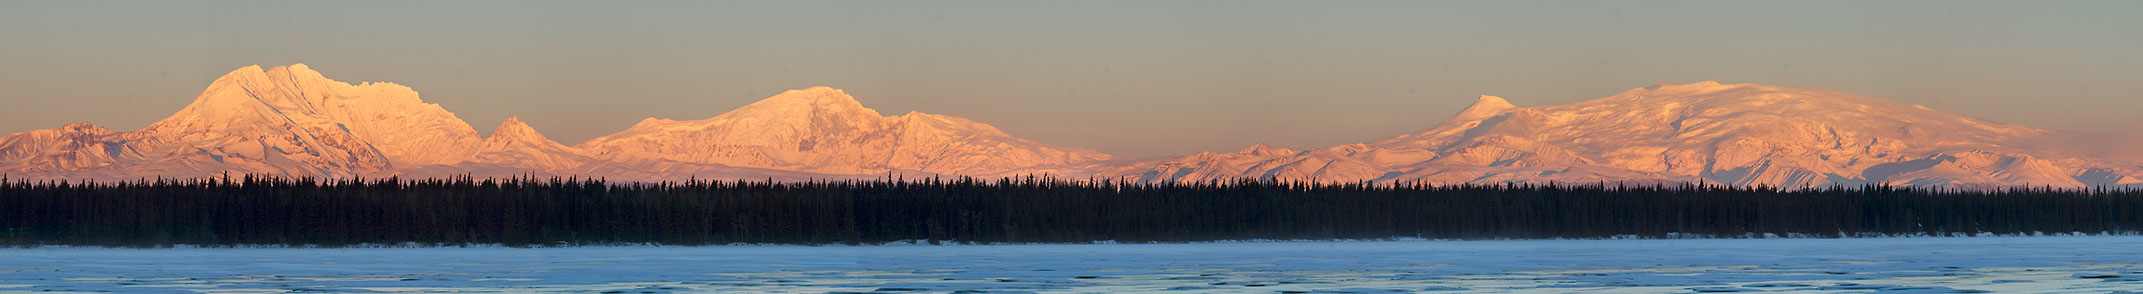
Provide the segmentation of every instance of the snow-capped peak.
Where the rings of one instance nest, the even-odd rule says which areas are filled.
[[[1236,154],[1255,155],[1278,155],[1293,154],[1297,151],[1290,149],[1273,147],[1263,143],[1259,143],[1236,152]]]
[[[1706,80],[1703,81],[1681,84],[1660,83],[1639,89],[1657,91],[1691,91],[1712,90],[1750,85],[1752,84],[1723,84],[1715,80]]]
[[[787,90],[778,94],[762,100],[763,101],[808,101],[814,103],[821,103],[860,104],[850,95],[843,90],[826,86],[813,86],[808,88]]]
[[[1473,104],[1459,112],[1456,116],[1469,118],[1491,116],[1517,107],[1512,104],[1502,97],[1491,95],[1481,95]]]
[[[478,147],[469,161],[446,166],[435,166],[416,171],[413,175],[430,176],[461,174],[508,175],[568,175],[589,162],[583,151],[569,147],[548,139],[534,128],[514,116],[503,121]]]
[[[872,174],[893,170],[977,174],[1005,172],[1032,166],[1055,165],[1109,158],[1093,151],[1044,145],[1010,136],[985,124],[948,116],[914,113],[891,118],[865,107],[844,91],[823,86],[787,91],[712,118],[688,121],[646,120],[622,132],[593,139],[578,146],[603,158],[654,159],[699,164],[715,164],[744,167],[773,168],[835,174]]]
[[[2013,146],[2049,131],[1978,119],[1830,90],[1705,81],[1686,84],[1661,84],[1572,104],[1520,108],[1499,97],[1483,96],[1457,115],[1425,130],[1358,145],[1351,144],[1287,155],[1246,157],[1186,156],[1107,176],[1138,175],[1148,181],[1200,181],[1218,177],[1261,178],[1290,174],[1315,175],[1317,179],[1340,181],[1423,181],[1441,183],[1519,182],[1692,182],[1700,180],[1746,186],[1803,187],[1876,183],[1922,186],[1995,186],[2028,184],[2070,186],[2119,185],[2143,174],[2135,165],[2112,164],[2090,160],[2070,160]],[[1974,151],[1989,154],[1973,160],[1942,160],[1945,155]]]
[[[517,115],[510,117],[497,126],[486,141],[495,141],[499,140],[510,141],[525,141],[548,140],[545,136],[520,120]]]
[[[725,114],[723,116],[757,116],[777,119],[782,118],[800,119],[814,117],[837,117],[849,119],[858,119],[883,117],[873,109],[865,107],[858,101],[843,90],[822,86],[815,86],[810,88],[791,90],[761,100]]]
[[[150,176],[186,176],[199,173],[254,172],[315,176],[349,176],[389,170],[396,165],[450,164],[467,158],[481,138],[463,121],[434,104],[424,104],[410,88],[387,83],[347,84],[327,78],[303,63],[264,69],[257,65],[238,68],[215,80],[186,107],[137,131],[113,135],[106,144],[113,152],[124,152],[164,166],[130,167]]]
[[[100,126],[95,125],[87,121],[83,121],[81,122],[71,123],[63,126],[61,129],[72,132],[93,133],[98,134],[110,133],[110,130]]]
[[[1054,146],[1015,137],[987,124],[951,116],[916,112],[884,117],[841,89],[815,87],[786,91],[710,118],[695,120],[650,119],[575,147],[553,142],[517,117],[507,118],[486,138],[439,105],[424,103],[411,88],[384,82],[353,85],[328,79],[303,63],[269,68],[246,66],[219,78],[183,109],[136,132],[115,132],[86,122],[0,137],[0,173],[30,177],[119,179],[210,176],[226,172],[303,176],[515,174],[596,175],[631,181],[705,177],[806,179],[894,173],[990,176],[1045,173],[1137,178],[1142,181],[1197,181],[1222,178],[1293,179],[1326,181],[1527,182],[1709,182],[1787,187],[1884,183],[1903,185],[2143,185],[2143,165],[2036,152],[2014,146],[2049,132],[1834,91],[1711,81],[1637,88],[1607,97],[1563,105],[1519,107],[1500,97],[1484,94],[1453,117],[1424,130],[1372,142],[1298,151],[1258,144],[1227,155],[1207,152],[1169,159],[1124,162],[1091,150]]]

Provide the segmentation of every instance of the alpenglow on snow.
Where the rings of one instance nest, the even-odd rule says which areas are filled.
[[[515,117],[504,121],[487,138],[441,106],[424,103],[413,89],[382,81],[352,84],[331,80],[301,63],[264,69],[248,65],[217,79],[187,107],[136,131],[114,131],[85,122],[0,137],[0,172],[14,178],[116,180],[213,177],[228,173],[319,177],[588,176],[620,181],[703,179],[878,179],[889,175],[990,177],[1044,175],[1074,179],[1109,179],[1150,183],[1249,179],[1336,182],[1517,183],[1707,183],[1788,188],[1873,184],[1945,187],[2053,186],[2058,187],[2143,187],[2143,164],[2027,149],[2028,141],[2058,132],[1984,120],[1830,90],[1707,82],[1637,88],[1603,98],[1563,105],[1521,108],[1500,97],[1483,95],[1471,106],[1425,130],[1368,142],[1309,149],[1290,149],[1259,145],[1228,153],[1203,152],[1176,157],[1125,159],[1082,148],[1051,145],[1013,136],[989,125],[957,117],[916,112],[889,117],[866,107],[845,91],[822,86],[789,91],[698,121],[649,118],[619,132],[571,145],[552,141]]]

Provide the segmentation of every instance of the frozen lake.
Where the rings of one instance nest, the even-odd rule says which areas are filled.
[[[201,292],[226,293],[341,292],[697,292],[752,293],[831,292],[1042,293],[1071,292],[1282,293],[1503,293],[1507,292],[1674,293],[1742,291],[1827,293],[1983,293],[1987,292],[2106,293],[2143,290],[2143,237],[1986,237],[1956,238],[1660,240],[1437,241],[945,246],[742,246],[686,247],[258,249],[111,249],[77,248],[0,249],[0,292]]]

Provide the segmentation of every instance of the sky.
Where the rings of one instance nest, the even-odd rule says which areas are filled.
[[[786,90],[824,85],[843,89],[888,116],[917,111],[969,118],[1039,142],[1138,157],[1234,150],[1259,143],[1304,149],[1367,141],[1425,129],[1489,93],[1523,107],[1586,101],[1646,85],[1709,80],[1834,89],[1987,119],[2082,133],[2143,134],[2143,30],[2143,1],[1039,1],[672,2],[592,1],[23,1],[0,2],[0,134],[88,121],[117,130],[135,130],[182,108],[218,76],[244,66],[302,63],[343,82],[387,81],[410,86],[484,132],[515,114],[553,139],[569,145],[621,130],[646,117],[701,120]]]

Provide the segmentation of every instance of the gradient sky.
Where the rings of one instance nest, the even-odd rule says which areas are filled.
[[[183,107],[219,75],[243,66],[302,63],[344,82],[387,81],[408,85],[485,132],[514,114],[566,145],[618,131],[646,117],[693,119],[710,117],[784,90],[819,85],[842,88],[885,115],[917,111],[967,117],[1037,141],[1130,156],[1173,155],[1205,150],[1230,151],[1261,142],[1283,147],[1318,147],[1366,141],[1424,129],[1471,103],[1479,94],[1503,95],[1519,106],[1543,106],[1592,99],[1655,83],[1713,80],[1836,89],[1994,120],[2054,129],[2123,134],[2143,127],[2143,1],[1836,1],[1359,2],[1289,1],[838,2],[374,1],[285,3],[233,1],[0,1],[0,134],[88,121],[119,130],[138,129]]]

